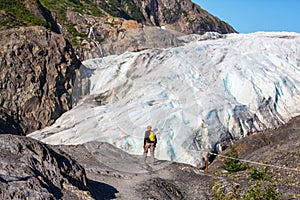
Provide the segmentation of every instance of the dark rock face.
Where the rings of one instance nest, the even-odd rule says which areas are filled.
[[[36,16],[41,19],[43,19],[50,25],[51,31],[55,32],[56,33],[60,33],[60,29],[57,23],[53,17],[51,11],[49,10],[41,4],[40,0],[33,1],[29,0],[24,0],[24,4],[27,9]]]
[[[228,33],[232,33],[236,32],[231,26],[217,18],[213,16],[199,6],[193,3],[189,0],[146,0],[141,2],[143,15],[147,22],[157,26],[165,26],[171,29],[187,34],[195,33],[200,34],[211,31],[218,32],[223,34]]]
[[[6,31],[1,31],[0,36],[0,46],[1,44],[0,56],[1,60],[0,67],[0,133],[25,134],[45,127],[49,125],[63,113],[71,108],[72,104],[72,85],[75,78],[76,72],[80,65],[80,61],[77,60],[72,48],[68,41],[63,38],[63,36],[49,31],[42,27],[26,27],[17,29],[10,29]]]
[[[61,152],[55,151],[47,145],[32,139],[21,136],[5,135],[3,133],[0,137],[1,162],[0,167],[0,198],[3,199],[87,199],[91,197],[87,187],[88,181],[84,169],[67,155]]]
[[[104,40],[101,44],[102,49],[104,55],[112,55],[116,54],[118,55],[123,53],[127,51],[135,52],[151,48],[163,48],[179,46],[183,44],[177,37],[184,35],[174,31],[164,30],[157,27],[143,27],[145,28],[134,29],[128,30],[124,32],[120,32],[113,35],[109,38]]]

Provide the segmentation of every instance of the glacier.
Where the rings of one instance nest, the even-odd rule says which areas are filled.
[[[179,47],[163,49],[150,49],[138,52],[126,52],[120,55],[116,55],[83,61],[84,69],[88,71],[89,95],[84,96],[73,109],[65,113],[51,126],[28,135],[49,144],[78,144],[93,141],[100,141],[107,142],[131,154],[142,155],[142,150],[144,132],[147,125],[151,125],[157,134],[158,142],[155,155],[158,159],[175,161],[203,167],[206,153],[212,151],[217,151],[227,146],[232,142],[248,135],[275,128],[283,124],[300,113],[299,105],[300,101],[300,34],[291,32],[258,32],[247,34],[232,34],[208,37],[187,36],[185,45]]]

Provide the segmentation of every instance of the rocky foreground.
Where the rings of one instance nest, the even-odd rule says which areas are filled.
[[[1,199],[105,199],[142,199],[146,198],[163,199],[210,199],[210,189],[212,186],[213,180],[211,175],[204,174],[201,170],[188,165],[163,161],[156,161],[155,167],[143,163],[139,157],[130,155],[106,143],[88,143],[83,145],[73,146],[50,146],[26,137],[9,135],[0,135],[1,162],[0,175],[0,195]]]
[[[230,174],[221,167],[222,161],[217,158],[211,163],[208,174],[202,170],[189,165],[160,160],[157,160],[154,166],[142,163],[140,156],[130,155],[106,143],[93,142],[74,146],[51,146],[26,137],[9,135],[0,135],[1,160],[0,177],[0,191],[1,199],[126,199],[215,199],[222,194],[224,199],[241,199],[254,182],[248,177],[253,166],[260,170],[265,166],[251,165],[246,171],[235,172]],[[276,130],[247,137],[233,145],[239,154],[239,158],[295,170],[289,170],[269,167],[269,172],[273,178],[269,181],[275,184],[275,191],[281,194],[281,199],[300,199],[300,178],[299,174],[300,146],[300,117],[292,120],[286,125]],[[226,149],[221,155],[226,155],[230,149]],[[223,188],[217,191],[216,188]]]

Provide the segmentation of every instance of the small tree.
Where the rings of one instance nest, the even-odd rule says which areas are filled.
[[[239,157],[238,159],[238,154],[234,147],[232,145],[230,148],[230,152],[225,156],[227,156],[231,158],[226,158],[222,165],[222,167],[230,173],[241,171],[245,170],[249,168],[248,164],[243,164],[241,163]]]

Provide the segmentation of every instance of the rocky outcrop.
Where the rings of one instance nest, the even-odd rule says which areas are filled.
[[[77,37],[77,45],[74,46],[76,53],[80,59],[85,60],[93,58],[97,58],[110,55],[118,55],[128,51],[138,51],[151,48],[163,48],[179,46],[184,43],[177,38],[185,34],[172,30],[166,30],[156,26],[146,26],[133,20],[129,20],[113,17],[106,17],[102,18],[79,14],[74,12],[68,11],[67,14],[68,20],[72,23],[77,25],[75,27],[78,32],[86,34],[86,37]]]
[[[191,33],[203,34],[206,32],[216,32],[224,34],[227,33],[232,33],[236,32],[232,27],[225,22],[213,16],[199,6],[193,3],[189,0],[146,0],[141,2],[141,10],[146,21],[148,23],[152,24],[156,26],[164,26],[169,29],[175,30],[187,34],[193,34]]]
[[[84,169],[72,159],[67,155],[62,152],[56,151],[49,147],[49,146],[35,140],[21,136],[6,135],[2,134],[0,137],[1,164],[0,165],[0,198],[3,199],[92,199],[91,195],[88,191],[88,181]]]
[[[71,146],[59,146],[56,147],[69,154],[83,166],[94,190],[91,191],[93,195],[101,199],[207,199],[217,199],[221,197],[224,199],[243,199],[243,195],[247,193],[251,193],[251,186],[257,181],[250,176],[253,171],[253,167],[258,168],[258,175],[265,176],[268,174],[263,165],[250,164],[248,170],[231,173],[229,173],[221,167],[225,158],[219,157],[212,162],[207,173],[200,169],[189,165],[161,160],[156,160],[154,166],[145,163],[141,160],[141,156],[130,155],[107,143],[90,142],[81,145]],[[293,119],[287,124],[277,130],[249,136],[241,139],[234,144],[235,148],[239,154],[239,158],[270,165],[278,166],[283,168],[267,167],[271,176],[270,179],[264,181],[264,185],[273,184],[274,191],[282,194],[282,199],[299,199],[300,184],[299,169],[299,158],[300,141],[299,137],[300,129],[300,116]],[[102,181],[105,187],[97,188],[97,184],[92,183]],[[226,155],[230,149],[228,149],[220,155]],[[267,195],[273,195],[270,191],[265,190]],[[261,187],[261,192],[265,189]]]
[[[243,195],[250,191],[251,185],[256,183],[250,175],[253,167],[260,169],[259,165],[250,165],[251,168],[244,171],[229,173],[221,167],[224,159],[216,159],[209,167],[209,172],[205,173],[201,169],[185,164],[162,160],[156,160],[154,166],[148,165],[149,159],[145,164],[139,155],[130,155],[109,144],[95,141],[79,145],[72,145],[50,146],[22,136],[0,135],[1,162],[0,167],[0,199],[59,199],[216,199],[220,197],[227,199],[242,199]],[[243,138],[234,145],[241,158],[270,165],[278,166],[283,168],[268,167],[274,186],[274,191],[282,194],[282,199],[299,199],[299,170],[299,145],[300,117],[292,120],[286,125],[273,132],[268,132]],[[264,180],[264,187],[268,184],[268,180]],[[266,191],[266,195],[272,195],[270,191]],[[226,156],[227,150],[222,154]]]
[[[100,7],[112,16],[117,17],[128,20],[130,19],[135,20],[140,23],[153,26],[164,26],[177,31],[188,34],[194,33],[201,34],[212,31],[222,33],[231,33],[236,32],[232,27],[225,22],[210,14],[199,6],[195,4],[190,0],[137,0],[117,1],[110,0],[106,1],[95,1]]]
[[[160,29],[159,27],[147,26],[141,28],[118,32],[112,35],[108,38],[105,38],[101,43],[97,44],[91,41],[87,43],[86,47],[90,48],[92,51],[84,51],[83,52],[81,48],[77,48],[80,52],[77,53],[81,57],[86,59],[95,58],[112,55],[119,55],[127,51],[135,52],[151,48],[164,48],[180,46],[184,43],[177,38],[184,34],[174,31]]]
[[[0,46],[1,44],[0,56],[1,60],[0,67],[0,133],[25,134],[45,127],[51,124],[63,113],[72,107],[72,86],[75,80],[77,70],[80,66],[80,62],[76,57],[71,45],[62,35],[49,31],[42,27],[24,27],[22,28],[5,30],[0,32]]]
[[[75,38],[76,42],[75,47],[78,56],[83,60],[116,54],[120,54],[126,51],[138,51],[150,48],[165,48],[178,46],[182,44],[177,37],[187,34],[203,34],[207,32],[230,33],[236,32],[231,26],[210,14],[199,6],[188,0],[183,1],[173,0],[169,1],[161,0],[149,0],[145,1],[125,1],[123,6],[119,5],[120,12],[115,13],[114,17],[107,15],[103,17],[99,17],[78,13],[71,10],[67,10],[67,19],[69,23],[73,24],[77,33]],[[114,2],[106,1],[108,9],[113,6]],[[71,38],[72,36],[67,31],[62,29],[63,33]],[[61,25],[66,22],[60,22]],[[126,15],[119,14],[126,13]]]
[[[36,1],[28,0],[24,0],[24,5],[26,8],[28,10],[40,19],[44,19],[46,22],[46,26],[51,29],[51,31],[55,32],[56,33],[60,33],[60,29],[57,23],[57,22],[52,15],[51,11],[41,4],[40,0],[34,0]]]

